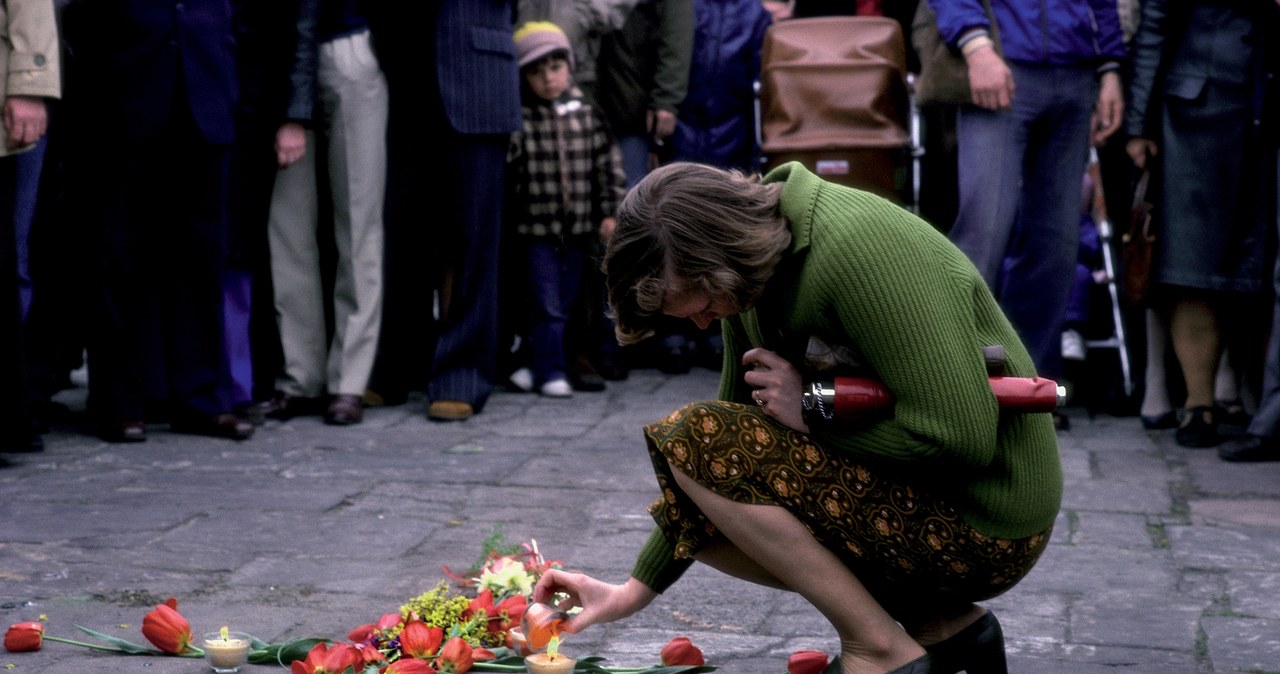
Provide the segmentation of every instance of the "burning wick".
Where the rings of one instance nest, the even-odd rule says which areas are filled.
[[[226,641],[229,639],[229,627],[224,625],[220,630],[220,636],[221,640]]]
[[[558,656],[559,639],[558,634],[554,633],[548,642],[547,651],[548,657],[553,660]]]

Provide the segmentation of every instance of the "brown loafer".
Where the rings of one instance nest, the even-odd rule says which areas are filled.
[[[185,414],[174,418],[170,424],[170,429],[176,433],[181,433],[202,435],[232,439],[237,441],[247,439],[253,435],[255,428],[249,421],[241,419],[230,413],[212,415],[204,414]]]
[[[470,404],[462,401],[444,400],[437,400],[430,403],[427,413],[428,419],[436,421],[460,421],[468,419],[475,414],[474,407]]]
[[[337,394],[332,397],[331,402],[324,416],[325,423],[332,425],[351,425],[361,423],[363,416],[363,408],[361,396],[352,394]]]

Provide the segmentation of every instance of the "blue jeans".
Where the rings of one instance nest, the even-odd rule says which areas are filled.
[[[650,149],[649,138],[643,135],[619,135],[616,140],[623,158],[623,164],[628,190],[637,183],[647,174]]]
[[[1097,87],[1092,69],[1030,66],[1010,63],[1016,88],[1011,111],[992,111],[971,106],[961,107],[957,118],[959,211],[949,236],[978,268],[1030,352],[1040,374],[1051,377],[1061,376],[1061,337],[1065,309],[1072,286],[1080,239],[1081,185],[1088,158],[1090,117],[1096,101]]]
[[[531,299],[531,321],[529,339],[535,385],[566,377],[566,360],[564,342],[565,326],[573,304],[577,297],[588,258],[585,248],[570,242],[562,243],[549,239],[532,241],[527,248],[528,276]]]
[[[30,274],[30,265],[29,244],[47,145],[47,135],[37,142],[36,146],[25,152],[11,156],[15,163],[16,181],[14,192],[12,217],[16,240],[18,290],[21,316],[24,324],[29,313],[32,300],[32,284]]]

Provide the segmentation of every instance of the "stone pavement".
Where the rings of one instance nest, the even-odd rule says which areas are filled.
[[[0,470],[0,620],[5,625],[46,615],[49,634],[76,638],[75,624],[142,642],[139,621],[154,603],[175,595],[197,632],[228,625],[272,641],[307,636],[343,637],[349,628],[374,619],[443,579],[442,567],[466,568],[477,558],[481,541],[499,525],[511,541],[536,539],[547,556],[607,579],[622,581],[652,524],[644,509],[656,490],[639,428],[689,400],[714,396],[716,375],[702,369],[681,377],[643,369],[601,393],[580,393],[568,401],[499,392],[483,414],[461,424],[428,423],[421,400],[368,412],[364,425],[336,429],[311,418],[269,423],[246,443],[173,435],[157,425],[144,445],[109,445],[69,427],[56,430],[43,454],[8,456],[16,465]],[[1226,465],[1211,451],[1180,449],[1168,432],[1147,433],[1134,418],[1092,417],[1072,408],[1072,430],[1060,435],[1067,490],[1055,534],[1043,560],[1017,588],[989,603],[1004,623],[1012,671],[1036,673],[1149,672],[1161,673],[1280,672],[1280,464]],[[675,635],[688,635],[724,673],[783,674],[787,655],[797,649],[835,649],[834,634],[817,613],[792,594],[750,586],[697,566],[647,610],[622,622],[594,628],[565,642],[566,653],[603,655],[615,666],[652,664],[660,647]],[[176,658],[122,657],[49,642],[41,653],[0,653],[0,665],[19,673],[149,672],[155,674],[193,674],[208,671],[203,662]],[[82,389],[62,393],[72,408],[83,405]]]

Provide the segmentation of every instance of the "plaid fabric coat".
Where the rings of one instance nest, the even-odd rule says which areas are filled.
[[[577,90],[573,89],[557,101],[530,101],[527,94],[523,107],[523,130],[514,134],[508,156],[508,210],[516,233],[527,236],[579,236],[597,232],[601,219],[613,216],[625,190],[626,181],[620,152],[602,115],[593,107],[582,101]]]

